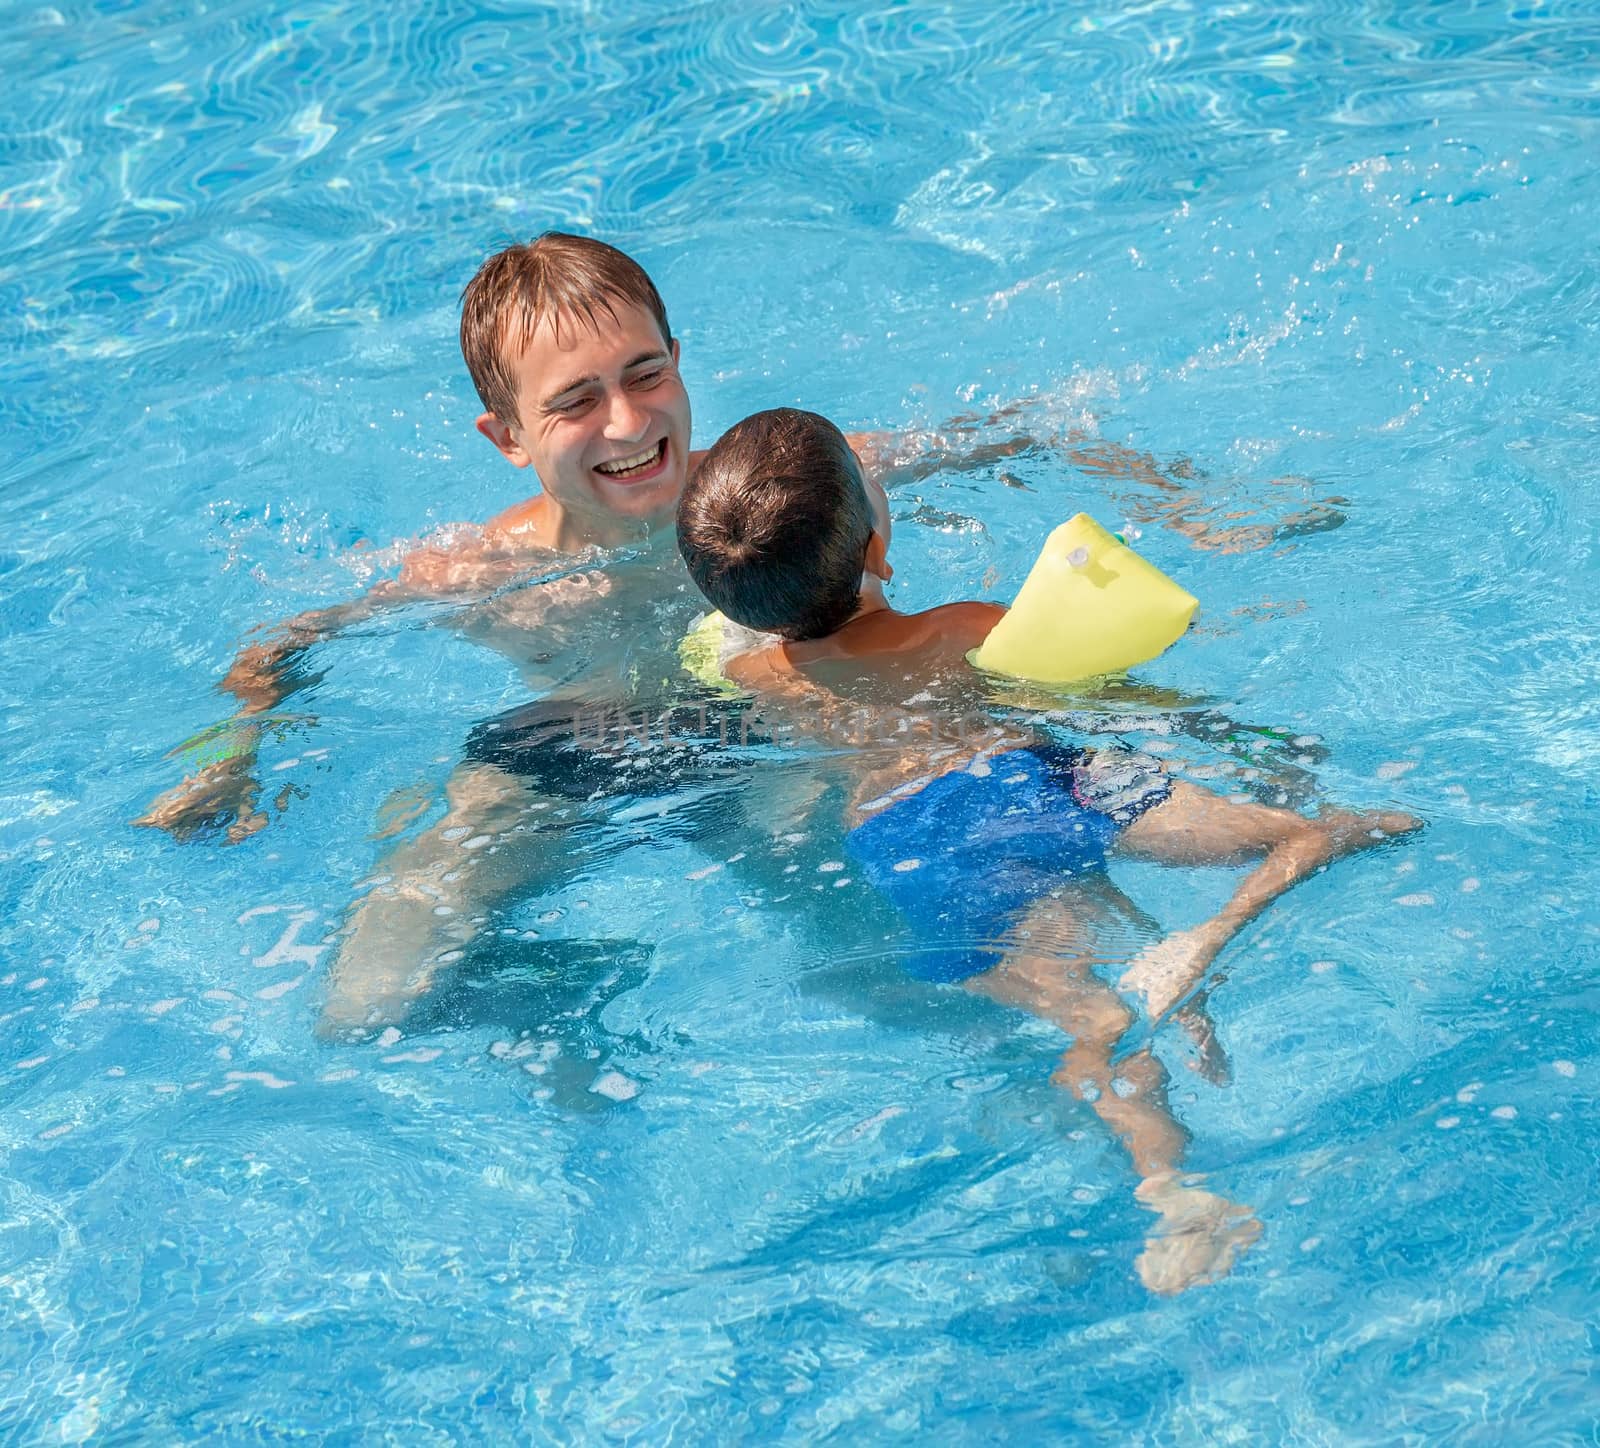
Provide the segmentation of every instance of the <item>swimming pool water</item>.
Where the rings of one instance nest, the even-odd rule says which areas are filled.
[[[1600,653],[1593,624],[1600,271],[1593,242],[1600,16],[1586,3],[1406,5],[816,6],[189,4],[2,6],[0,609],[0,1082],[0,1436],[17,1441],[725,1441],[1590,1442],[1596,1430],[1595,1150]],[[456,994],[397,1038],[333,1047],[312,1033],[328,937],[381,856],[377,811],[434,797],[473,724],[529,696],[514,670],[430,613],[392,615],[324,647],[294,708],[316,717],[263,754],[275,822],[241,847],[175,842],[127,824],[179,771],[165,751],[224,712],[213,687],[249,627],[348,596],[394,563],[394,543],[513,502],[522,483],[470,430],[477,407],[454,343],[458,291],[489,250],[552,225],[606,236],[651,269],[680,333],[700,444],[752,408],[799,403],[861,426],[920,426],[1019,397],[1074,441],[896,494],[897,601],[1011,596],[1051,522],[1078,508],[1142,527],[1141,548],[1204,600],[1204,625],[1145,678],[1295,740],[1279,759],[1316,777],[1295,798],[1411,809],[1429,828],[1404,845],[1345,862],[1280,901],[1230,948],[1210,1006],[1233,1067],[1225,1089],[1190,1074],[1179,1035],[1158,1031],[1196,1173],[1257,1212],[1265,1231],[1228,1279],[1168,1300],[1148,1295],[1132,1270],[1146,1225],[1125,1159],[1086,1109],[1048,1081],[1063,1041],[1050,1026],[908,979],[870,899],[799,890],[644,822],[587,839],[565,880],[508,915],[493,989]],[[573,657],[649,667],[693,608],[677,594],[649,614],[570,641]],[[1198,920],[1227,887],[1213,874],[1118,867],[1117,880],[1169,928]],[[767,840],[799,828],[805,776],[775,768]],[[1161,477],[1105,476],[1085,450],[1097,442],[1149,454]],[[1239,751],[1185,741],[1177,752],[1226,789]],[[1161,525],[1168,483],[1213,543]],[[809,885],[829,852],[820,838],[792,852]],[[1160,744],[1162,716],[1142,712],[1126,732]]]

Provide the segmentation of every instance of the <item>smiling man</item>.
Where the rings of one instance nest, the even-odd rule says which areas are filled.
[[[621,251],[595,240],[550,232],[486,260],[464,292],[460,346],[484,407],[475,425],[514,467],[534,470],[540,490],[477,528],[454,529],[404,555],[398,575],[350,602],[301,614],[241,651],[222,684],[242,705],[236,714],[182,751],[195,770],[137,821],[182,836],[217,827],[237,842],[267,824],[255,771],[258,746],[281,704],[308,680],[300,661],[309,647],[382,611],[411,601],[459,599],[465,605],[449,622],[517,662],[531,691],[546,697],[569,671],[562,658],[581,653],[586,661],[584,688],[568,696],[569,707],[586,693],[615,700],[624,661],[593,646],[621,614],[635,615],[667,589],[660,567],[679,571],[668,525],[690,469],[691,410],[678,367],[680,351],[658,291],[641,267]],[[332,968],[325,1024],[329,1029],[398,1018],[445,957],[474,934],[469,911],[524,880],[531,864],[514,850],[463,851],[461,840],[511,833],[538,801],[529,783],[494,761],[469,757],[450,774],[445,818],[392,850],[382,865],[395,882],[357,905]],[[664,626],[661,652],[669,656],[678,626]],[[608,559],[602,551],[635,544],[637,555]]]
[[[284,727],[274,711],[308,681],[301,660],[311,646],[395,606],[427,600],[459,600],[468,606],[451,620],[466,635],[511,657],[534,689],[548,688],[549,631],[591,612],[601,597],[612,615],[636,594],[655,595],[662,587],[655,551],[689,471],[691,413],[664,304],[646,272],[626,254],[598,240],[549,232],[531,243],[507,248],[484,263],[462,296],[461,350],[485,409],[475,425],[514,466],[535,471],[540,490],[478,527],[453,528],[406,552],[397,578],[381,582],[358,599],[297,615],[241,650],[220,686],[241,701],[236,715],[177,750],[194,771],[159,798],[136,823],[168,830],[179,838],[217,827],[235,843],[266,825],[255,768],[259,744],[267,730]],[[584,569],[539,587],[516,588],[577,555],[629,544],[645,545],[645,567]],[[669,539],[658,560],[678,571]]]

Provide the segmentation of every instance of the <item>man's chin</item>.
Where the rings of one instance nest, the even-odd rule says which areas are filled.
[[[619,482],[596,475],[595,494],[610,512],[623,517],[647,519],[673,514],[686,481],[679,469],[670,468],[660,476],[641,482]]]

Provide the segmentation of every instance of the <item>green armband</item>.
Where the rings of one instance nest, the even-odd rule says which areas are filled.
[[[230,719],[198,732],[171,752],[197,768],[204,768],[255,753],[262,727],[257,723]]]

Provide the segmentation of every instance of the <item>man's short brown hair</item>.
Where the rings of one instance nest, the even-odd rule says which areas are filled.
[[[530,243],[510,246],[485,261],[462,294],[461,351],[485,409],[512,426],[519,423],[513,363],[541,323],[548,319],[559,338],[562,326],[580,324],[597,330],[602,311],[615,323],[617,303],[638,305],[655,317],[666,345],[672,340],[665,307],[653,283],[639,264],[620,250],[598,240],[553,231],[544,233]]]
[[[818,414],[788,408],[757,413],[732,426],[709,450],[687,484],[679,504],[677,531],[679,549],[696,584],[717,609],[739,624],[796,640],[821,638],[842,628],[859,606],[861,576],[874,522],[857,459],[840,430]]]

